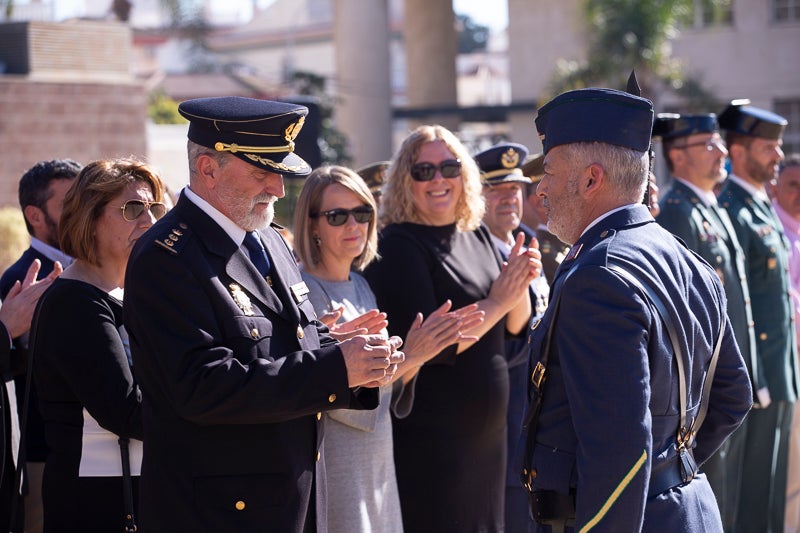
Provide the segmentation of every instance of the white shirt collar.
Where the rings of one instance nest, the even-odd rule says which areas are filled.
[[[732,173],[727,177],[743,188],[755,198],[757,198],[767,202],[770,202],[767,194],[763,187],[759,188],[756,187],[742,178]]]
[[[59,261],[64,269],[73,262],[73,258],[62,251],[42,241],[35,237],[32,237],[30,246],[37,251],[53,262]]]
[[[583,236],[589,229],[596,225],[602,220],[615,213],[622,210],[640,204],[627,204],[611,210],[601,215],[595,219],[584,229],[579,238]]]
[[[187,198],[217,223],[233,241],[237,246],[241,246],[246,235],[246,231],[240,227],[202,198],[191,190],[189,186],[185,186],[183,192]]]
[[[696,185],[676,176],[673,178],[687,187],[691,190],[698,196],[700,200],[706,207],[716,205],[717,203],[716,197],[712,191],[706,191],[696,186]]]

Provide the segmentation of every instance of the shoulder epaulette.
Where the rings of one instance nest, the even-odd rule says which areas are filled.
[[[173,254],[178,254],[188,240],[190,232],[188,225],[182,222],[178,222],[177,224],[173,225],[166,235],[162,235],[155,239],[155,244]]]

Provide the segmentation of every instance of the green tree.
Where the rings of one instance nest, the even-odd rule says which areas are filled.
[[[682,96],[690,106],[701,107],[717,104],[713,96],[703,88],[702,80],[687,76],[683,71],[679,62],[670,55],[669,41],[678,35],[682,23],[692,19],[694,12],[694,0],[582,0],[584,21],[590,40],[586,61],[581,62],[561,60],[557,66],[557,73],[550,87],[553,95],[571,89],[602,85],[623,89],[631,69],[635,69],[643,96],[653,99],[658,97],[664,89],[673,91]],[[705,4],[725,3],[725,0],[704,0]]]
[[[148,117],[156,124],[179,124],[188,122],[178,113],[178,102],[167,96],[163,89],[150,94],[148,106]]]

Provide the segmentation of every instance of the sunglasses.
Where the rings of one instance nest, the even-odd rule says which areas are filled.
[[[167,211],[166,205],[160,202],[147,202],[140,200],[130,200],[125,202],[121,208],[123,217],[126,221],[133,222],[137,220],[146,210],[149,210],[150,214],[157,220],[163,217]]]
[[[371,206],[365,205],[350,209],[337,208],[322,212],[310,214],[311,218],[316,218],[322,216],[326,217],[327,223],[331,226],[335,227],[340,226],[346,223],[351,214],[357,223],[367,223],[372,221],[374,213]]]
[[[438,166],[428,162],[417,163],[412,166],[410,172],[412,179],[419,182],[424,182],[433,180],[438,170],[444,178],[454,178],[460,176],[462,167],[460,159],[450,159],[441,162]]]

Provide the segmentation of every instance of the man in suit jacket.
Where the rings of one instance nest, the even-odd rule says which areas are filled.
[[[35,259],[40,261],[40,276],[47,276],[53,271],[55,262],[59,262],[65,269],[73,260],[61,251],[58,241],[57,227],[61,213],[65,194],[82,168],[80,164],[70,159],[55,159],[38,162],[25,172],[19,181],[18,192],[19,202],[31,240],[30,246],[15,263],[10,266],[0,277],[0,298],[4,298],[17,281],[22,281]],[[38,396],[35,385],[31,382],[30,400],[26,428],[25,448],[27,492],[25,498],[25,521],[26,531],[33,533],[41,532],[43,525],[43,510],[41,494],[42,478],[48,451],[44,434],[44,424],[38,409]],[[18,367],[14,369],[14,386],[20,417],[24,402],[28,343],[26,334],[14,337],[14,345]]]
[[[34,260],[21,280],[13,284],[0,305],[0,375],[10,374],[12,369],[20,366],[20,356],[11,339],[20,337],[29,331],[34,311],[39,298],[45,290],[62,271],[60,263],[56,263],[48,276],[37,281],[42,262]],[[15,486],[16,468],[18,464],[20,437],[15,398],[13,392],[9,395],[4,394],[0,403],[0,531],[21,532],[26,529],[23,524],[24,514],[21,504],[22,500],[19,486]]]
[[[531,325],[531,405],[528,421],[523,479],[530,488],[531,514],[543,531],[585,530],[598,531],[723,531],[718,509],[710,484],[696,466],[708,459],[741,422],[752,404],[749,378],[725,311],[725,297],[719,278],[711,268],[655,222],[647,207],[641,204],[648,178],[648,151],[653,120],[652,104],[645,99],[610,89],[584,89],[561,94],[540,109],[535,123],[544,144],[546,173],[537,189],[549,211],[549,229],[573,247],[556,274],[548,310],[541,322]],[[717,342],[720,346],[713,379],[706,374]],[[650,292],[657,293],[671,325],[662,320]],[[693,422],[708,408],[705,424]],[[709,380],[708,393],[704,393],[704,380]]]
[[[789,439],[793,409],[798,393],[798,366],[788,268],[788,245],[782,227],[765,191],[765,185],[777,176],[779,164],[783,158],[781,137],[787,122],[784,118],[765,110],[751,106],[747,100],[734,100],[719,116],[719,126],[725,131],[732,171],[719,195],[719,201],[729,214],[745,256],[746,275],[751,295],[759,373],[763,381],[756,381],[757,409],[753,410],[747,421],[744,465],[737,523],[743,531],[783,532]]]
[[[719,134],[715,114],[694,115],[659,114],[654,123],[653,136],[661,139],[667,165],[673,177],[671,188],[662,199],[660,213],[655,220],[663,227],[683,240],[686,245],[709,263],[716,271],[723,283],[728,303],[727,311],[737,342],[756,390],[766,383],[757,362],[752,314],[743,253],[727,212],[718,206],[714,186],[726,176],[724,164],[728,152]],[[703,467],[717,497],[725,530],[730,531],[735,525],[744,454],[745,421],[739,429]]]
[[[359,336],[337,344],[318,321],[290,250],[272,223],[274,202],[284,195],[283,175],[305,176],[311,169],[292,149],[308,110],[304,106],[236,97],[187,100],[178,109],[189,121],[190,181],[173,209],[139,240],[132,253],[126,274],[125,320],[131,343],[134,369],[143,393],[144,452],[141,479],[140,519],[145,531],[251,531],[322,532],[326,530],[322,410],[375,408],[378,397],[375,386],[390,379],[404,355],[395,351],[399,339]]]

